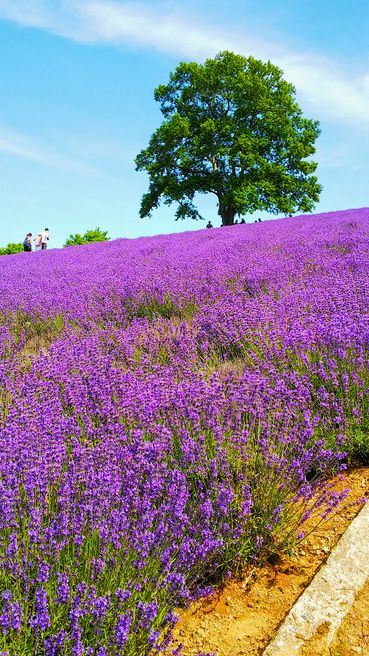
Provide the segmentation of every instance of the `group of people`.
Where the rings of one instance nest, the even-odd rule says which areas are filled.
[[[35,251],[48,249],[47,247],[50,237],[48,228],[45,228],[43,232],[39,233],[32,239],[32,233],[27,233],[23,243],[23,248],[25,252],[32,252],[32,240],[35,246]]]
[[[239,223],[238,220],[235,220],[233,225],[241,224],[245,224],[246,222],[244,218],[242,218]],[[213,226],[210,220],[209,220],[206,226],[206,229],[210,229],[214,227]],[[261,221],[260,217],[259,219],[254,222],[261,222]],[[223,225],[222,223],[220,227],[223,227]]]

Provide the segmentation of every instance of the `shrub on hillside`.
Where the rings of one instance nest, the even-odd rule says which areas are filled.
[[[18,253],[23,251],[23,244],[21,243],[9,243],[7,246],[0,248],[0,255],[6,255]]]
[[[101,242],[110,240],[110,237],[108,237],[108,231],[103,231],[99,228],[97,228],[88,230],[82,235],[78,233],[75,234],[71,234],[64,244],[64,247],[68,246],[79,245],[83,245],[89,243]]]

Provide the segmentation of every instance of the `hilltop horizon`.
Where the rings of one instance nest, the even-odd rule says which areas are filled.
[[[97,242],[88,244],[69,246],[66,248],[82,248],[95,246],[97,244],[107,244],[121,240],[130,242],[140,240],[153,239],[156,237],[166,237],[184,235],[191,233],[200,233],[206,229],[206,222],[201,220],[192,222],[196,227],[178,232],[162,232],[150,235],[141,235],[132,237],[126,236],[122,236],[110,237],[108,241],[104,242]],[[314,212],[306,214],[298,214],[290,216],[274,216],[269,214],[267,217],[262,219],[261,223],[275,223],[280,221],[306,219],[320,217],[318,218],[326,217],[339,216],[344,213],[357,212],[365,210],[369,210],[369,206],[362,206],[364,207],[349,208],[337,210],[332,210],[324,212]],[[231,230],[241,225],[244,227],[254,225],[258,223],[254,218],[250,218],[243,224],[238,223],[231,226],[213,225],[212,231],[222,227],[227,230]],[[65,250],[65,246],[61,245],[55,246],[51,236],[51,242],[48,247],[48,251]],[[103,225],[97,227],[104,229]],[[64,241],[69,236],[65,235]],[[6,245],[4,242],[0,247]],[[91,229],[97,226],[90,226]],[[75,232],[79,232],[77,228]]]

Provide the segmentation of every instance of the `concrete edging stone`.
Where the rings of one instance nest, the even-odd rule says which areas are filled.
[[[319,653],[323,654],[323,649],[329,647],[344,618],[353,604],[356,596],[369,578],[369,503],[368,501],[355,518],[332,551],[325,564],[318,572],[289,612],[274,638],[264,651],[262,656],[300,656],[308,644],[318,638],[319,642]]]

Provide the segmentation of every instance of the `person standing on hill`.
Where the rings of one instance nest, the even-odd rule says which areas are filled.
[[[49,234],[49,229],[47,228],[45,228],[43,232],[41,234],[41,249],[43,250],[47,249],[48,242],[50,237]]]
[[[31,252],[32,250],[32,233],[27,233],[23,243],[23,248],[24,252]]]
[[[37,251],[41,250],[42,242],[42,236],[40,232],[34,239],[35,245],[35,250]]]

